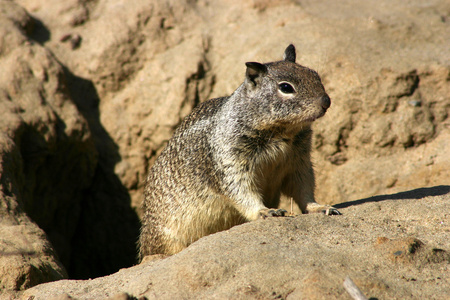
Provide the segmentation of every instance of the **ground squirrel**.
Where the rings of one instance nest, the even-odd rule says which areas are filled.
[[[296,57],[295,46],[289,45],[284,52],[284,60],[263,64],[255,62],[246,63],[246,79],[231,96],[208,100],[199,105],[182,122],[150,170],[146,181],[140,244],[140,258],[152,254],[175,254],[199,238],[251,220],[272,216],[284,216],[286,210],[278,209],[281,193],[294,199],[303,213],[309,212],[311,203],[315,211],[321,210],[329,214],[340,214],[332,207],[321,206],[314,201],[314,175],[310,157],[312,132],[310,123],[324,115],[331,103],[317,72],[295,63]]]

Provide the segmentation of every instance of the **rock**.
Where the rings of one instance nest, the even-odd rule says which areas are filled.
[[[8,271],[0,275],[0,288],[8,290],[23,289],[44,282],[68,277],[66,269],[72,277],[86,277],[108,274],[135,262],[135,244],[138,234],[139,223],[136,215],[130,207],[128,195],[105,158],[114,156],[112,151],[99,151],[93,138],[102,137],[101,144],[108,145],[108,138],[98,120],[98,113],[95,109],[93,94],[86,93],[89,84],[77,78],[61,65],[51,52],[31,38],[36,21],[22,8],[14,2],[6,1],[0,3],[0,28],[8,33],[0,37],[0,110],[2,114],[0,125],[0,233],[1,268]]]
[[[60,155],[70,155],[70,135],[83,134],[83,120],[72,116],[62,123],[60,117],[70,116],[76,107],[64,102],[64,94],[57,92],[61,78],[57,76],[62,71],[46,50],[32,45],[27,39],[25,34],[30,32],[32,25],[32,18],[22,8],[12,2],[1,2],[0,7],[0,28],[7,33],[1,35],[0,48],[0,108],[2,115],[0,122],[0,271],[0,290],[15,290],[24,289],[43,282],[67,278],[67,273],[57,258],[43,230],[31,221],[30,217],[42,222],[45,226],[57,217],[55,213],[57,209],[52,203],[52,194],[47,190],[48,185],[64,182],[64,178],[53,182],[46,178],[50,170],[57,173],[62,168]],[[56,230],[49,228],[48,236],[53,237]],[[73,185],[67,185],[68,193],[74,192]],[[83,167],[83,160],[79,160],[80,166]],[[52,96],[45,98],[45,93]],[[24,210],[30,212],[28,217]],[[69,151],[64,154],[61,150]],[[45,165],[50,166],[46,171]]]
[[[450,186],[444,186],[364,199],[340,207],[343,216],[327,216],[315,214],[261,220],[234,227],[229,230],[202,238],[181,252],[165,259],[154,259],[105,277],[84,281],[64,280],[40,285],[27,290],[20,295],[20,299],[43,299],[65,293],[76,299],[103,299],[114,295],[150,299],[171,299],[184,298],[207,299],[213,298],[234,299],[350,299],[343,286],[346,276],[350,276],[367,298],[388,299],[440,299],[449,294],[448,271],[450,242],[447,235],[450,231],[448,205],[450,198]],[[441,196],[428,196],[418,199],[414,198],[437,194]]]
[[[382,250],[389,258],[395,262],[412,263],[433,263],[450,262],[450,253],[442,249],[429,247],[427,248],[423,242],[415,238],[409,237],[395,240],[391,240],[385,237],[379,237],[376,241],[377,248]]]
[[[55,259],[55,254],[43,231],[35,225],[29,221],[24,224],[19,224],[2,219],[0,226],[0,275],[0,290],[4,291],[13,290],[22,290],[41,283],[67,278],[67,274],[60,262]]]

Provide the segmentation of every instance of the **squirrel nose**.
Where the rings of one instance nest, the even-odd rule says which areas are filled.
[[[328,95],[326,93],[323,97],[322,95],[321,101],[321,105],[324,110],[326,110],[330,107],[331,103],[331,101]]]

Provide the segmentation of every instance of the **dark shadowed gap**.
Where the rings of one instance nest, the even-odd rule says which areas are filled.
[[[136,248],[140,227],[140,220],[131,205],[131,200],[128,192],[114,172],[114,167],[121,159],[119,154],[118,147],[100,122],[99,105],[99,99],[96,89],[91,81],[75,76],[65,67],[68,88],[72,99],[80,112],[88,122],[98,153],[98,163],[91,187],[85,190],[81,204],[80,220],[72,240],[71,249],[71,261],[68,271],[70,277],[84,279],[107,275],[117,271],[121,268],[129,267],[137,263],[137,252]]]

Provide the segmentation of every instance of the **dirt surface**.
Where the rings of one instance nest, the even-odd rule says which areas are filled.
[[[446,263],[406,264],[402,261],[376,267],[374,262],[383,250],[400,247],[449,249],[447,244],[433,240],[433,214],[419,205],[436,198],[442,205],[436,216],[443,212],[450,183],[450,49],[450,3],[444,0],[416,1],[311,1],[307,0],[195,1],[102,0],[96,1],[18,0],[0,2],[0,269],[0,288],[2,292],[24,290],[40,283],[64,278],[85,279],[108,275],[135,264],[142,190],[147,171],[181,120],[199,103],[213,97],[228,95],[243,81],[246,61],[266,62],[280,59],[286,46],[294,42],[298,51],[298,62],[319,71],[332,102],[327,114],[314,124],[314,161],[317,179],[316,198],[319,203],[343,203],[344,216],[326,221],[318,216],[306,216],[306,220],[332,222],[349,219],[352,210],[367,207],[361,214],[369,215],[373,205],[388,213],[397,202],[394,211],[414,215],[420,224],[429,222],[429,237],[421,237],[420,230],[397,236],[393,232],[395,216],[386,216],[389,226],[380,224],[371,240],[359,247],[346,243],[356,257],[365,256],[375,265],[365,271],[362,260],[350,275],[359,286],[358,278],[376,278],[391,288],[378,294],[362,287],[366,295],[412,298],[430,294],[433,287],[440,293],[446,291],[437,275],[414,280],[427,274],[439,274]],[[266,275],[276,270],[279,275],[284,269],[274,260],[254,270],[255,290],[251,282],[240,290],[208,289],[210,278],[200,290],[219,295],[252,295],[263,298],[275,297],[283,284]],[[294,267],[300,258],[293,255],[286,270],[293,276],[282,282],[307,282],[305,293],[317,291],[324,285],[336,286],[329,293],[343,296],[340,268],[334,276],[323,267],[309,266],[299,277]],[[255,241],[264,238],[253,226],[264,226],[257,221],[217,235],[226,236],[244,227]],[[270,228],[282,228],[288,236],[293,224],[302,218],[269,220]],[[171,258],[117,273],[130,275],[140,268],[170,268]],[[421,273],[395,279],[397,267]],[[340,227],[349,237],[359,233],[356,229],[365,224],[362,220],[356,227]],[[251,277],[240,268],[229,283]],[[300,290],[292,286],[280,294],[283,298]],[[228,274],[220,268],[217,282],[226,282]],[[324,236],[330,225],[314,223]],[[436,232],[448,225],[448,215],[441,215],[444,227],[434,226]],[[228,267],[224,262],[223,269],[238,270],[234,263]],[[242,263],[237,256],[223,260]],[[264,286],[275,287],[273,297]],[[340,250],[330,250],[339,261]],[[376,201],[359,205],[362,198]],[[146,291],[127,290],[135,296]],[[199,284],[195,276],[192,290]],[[214,249],[224,256],[227,251]],[[319,281],[324,271],[326,280]]]

